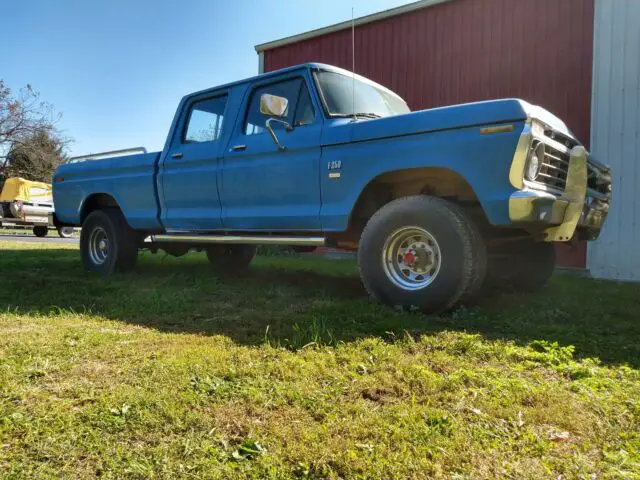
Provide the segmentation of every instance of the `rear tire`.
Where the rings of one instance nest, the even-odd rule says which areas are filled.
[[[216,245],[209,247],[206,251],[207,257],[213,268],[216,270],[227,273],[238,273],[246,270],[255,255],[256,249],[255,245],[247,245],[240,244],[236,245]]]
[[[38,225],[37,225],[33,227],[33,233],[36,237],[43,238],[47,236],[48,232],[48,226]]]
[[[363,231],[358,252],[358,263],[363,283],[370,295],[378,302],[407,309],[416,308],[426,313],[433,313],[450,309],[459,302],[474,295],[483,283],[486,267],[486,248],[482,237],[470,217],[457,205],[436,197],[424,196],[412,196],[394,200],[378,210],[368,222]]]
[[[73,227],[61,227],[57,229],[58,234],[60,238],[71,238],[73,235],[74,230]]]
[[[104,275],[110,275],[116,272],[123,272],[133,269],[137,260],[137,254],[140,235],[128,225],[121,211],[117,209],[106,209],[95,211],[89,214],[82,226],[80,241],[80,248],[82,261],[86,270]]]

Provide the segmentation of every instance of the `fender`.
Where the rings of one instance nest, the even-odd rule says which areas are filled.
[[[120,202],[109,193],[99,192],[101,193],[92,193],[85,197],[80,204],[79,219],[82,224],[88,215],[93,210],[106,207],[110,208],[111,207],[120,208]]]
[[[348,227],[350,215],[358,199],[368,184],[383,175],[397,171],[416,169],[435,168],[448,170],[466,180],[477,197],[490,223],[497,225],[507,225],[511,223],[508,210],[508,199],[515,189],[509,182],[510,163],[504,161],[505,158],[513,158],[520,135],[526,125],[523,119],[507,123],[513,127],[502,132],[488,135],[481,133],[481,126],[476,126],[390,137],[333,145],[323,148],[323,163],[320,177],[323,200],[321,216],[324,231],[345,231]],[[379,120],[352,125],[354,129]]]

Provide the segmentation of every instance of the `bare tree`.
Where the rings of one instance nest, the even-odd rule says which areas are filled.
[[[48,170],[47,163],[52,159],[50,152],[58,149],[61,156],[65,146],[69,143],[69,139],[64,138],[54,125],[60,118],[50,103],[42,101],[39,94],[29,85],[20,90],[15,96],[0,78],[0,178],[11,176],[10,164],[11,160],[10,152],[22,154],[28,153],[35,162],[47,159],[42,167],[33,172],[22,172],[28,178],[42,177],[42,170]],[[45,147],[45,151],[38,153],[34,151],[40,146]]]

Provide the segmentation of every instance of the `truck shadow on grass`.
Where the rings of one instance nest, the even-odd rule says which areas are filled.
[[[367,337],[377,337],[392,341],[407,334],[415,336],[450,330],[477,333],[490,340],[501,339],[524,344],[539,340],[574,346],[576,357],[596,357],[606,363],[640,365],[640,286],[570,277],[555,277],[543,291],[533,295],[500,294],[472,308],[462,308],[442,316],[428,316],[398,311],[371,303],[362,287],[354,262],[291,257],[259,257],[249,271],[241,275],[216,275],[209,267],[202,254],[194,254],[182,259],[142,256],[136,271],[106,279],[85,273],[81,267],[76,250],[26,250],[0,250],[0,305],[9,310],[24,314],[61,315],[74,313],[88,314],[168,332],[182,332],[205,335],[225,335],[238,344],[255,345],[266,342],[295,350],[311,343],[330,346]]]

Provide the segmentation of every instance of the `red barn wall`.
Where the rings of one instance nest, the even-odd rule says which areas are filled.
[[[405,98],[413,110],[504,97],[518,97],[542,106],[564,119],[580,140],[588,145],[590,134],[594,0],[455,0],[358,26],[355,30],[355,71],[392,89]],[[305,62],[315,61],[352,69],[351,29],[345,29],[264,51],[264,69],[269,71]],[[566,266],[584,267],[586,263],[586,250],[583,244],[576,247],[560,247],[560,263]]]

